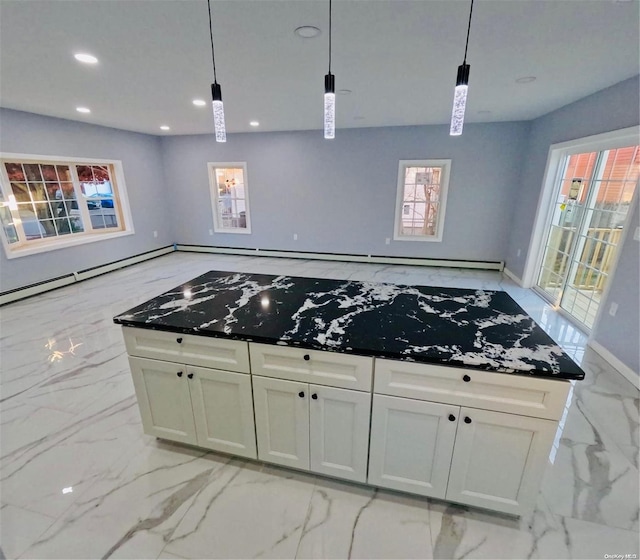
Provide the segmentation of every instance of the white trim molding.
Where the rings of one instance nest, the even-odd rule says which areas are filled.
[[[514,282],[519,286],[522,287],[523,283],[521,279],[507,268],[505,267],[502,271],[505,276],[510,279]]]
[[[640,125],[627,128],[550,145],[540,194],[522,278],[522,287],[529,288],[533,286],[543,257],[545,234],[552,215],[551,202],[555,187],[562,171],[560,165],[566,156],[587,151],[599,151],[618,148],[640,143]]]
[[[393,236],[393,241],[410,241],[433,242],[441,242],[443,237],[445,216],[451,166],[451,159],[429,159],[425,160],[399,160],[396,201]],[[405,175],[406,169],[412,167],[441,168],[441,173],[439,187],[436,228],[435,234],[431,235],[426,234],[418,235],[401,235],[402,218],[404,209]],[[418,183],[416,179],[416,189]],[[425,207],[429,203],[425,202]],[[418,202],[423,201],[415,201],[414,204]]]
[[[608,362],[624,377],[638,389],[640,390],[640,374],[632,369],[620,360],[602,345],[594,340],[590,340],[586,343],[589,346],[604,359]]]

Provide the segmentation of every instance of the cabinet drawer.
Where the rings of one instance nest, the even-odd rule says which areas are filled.
[[[569,390],[571,386],[569,382],[535,378],[460,368],[381,359],[376,359],[374,389],[376,393],[492,410],[548,419],[559,419],[562,415]]]
[[[252,374],[330,386],[367,391],[371,391],[373,358],[336,353],[253,343],[249,343]]]
[[[127,327],[123,327],[123,334],[128,354],[132,356],[136,356],[230,371],[245,373],[250,372],[247,342],[160,331]]]

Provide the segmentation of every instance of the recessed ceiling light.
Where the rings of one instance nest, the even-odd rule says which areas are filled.
[[[205,106],[207,102],[201,99],[194,99],[193,102],[194,105],[199,106]]]
[[[302,38],[312,38],[317,36],[321,33],[320,29],[314,26],[302,26],[295,29],[294,32],[297,35]]]
[[[352,93],[352,90],[346,89],[341,89],[340,91],[339,89],[337,93],[341,95],[348,95]]]
[[[170,127],[166,125],[162,125],[161,124],[160,129],[166,131],[170,130]]]
[[[515,83],[524,84],[534,82],[537,78],[534,76],[524,76],[526,77],[522,77],[515,80],[517,82]]]
[[[98,59],[94,56],[86,53],[76,53],[78,54],[74,54],[74,58],[79,61],[88,64],[94,64],[98,63]]]
[[[89,108],[85,107],[77,107],[76,110],[81,113],[90,113],[91,111]]]
[[[260,123],[259,122],[254,120],[255,121],[250,121],[250,126],[255,127],[259,126]]]

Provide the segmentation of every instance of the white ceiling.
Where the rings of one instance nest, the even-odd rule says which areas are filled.
[[[210,104],[197,109],[191,102],[197,97],[210,101],[212,70],[206,0],[0,0],[0,106],[151,134],[211,133],[213,126]],[[639,0],[475,0],[467,62],[471,65],[467,123],[532,119],[639,73]],[[337,95],[337,128],[448,123],[458,64],[462,64],[470,4],[468,0],[333,0],[332,72],[336,75],[336,89],[350,89],[351,95]],[[212,9],[217,71],[230,132],[320,129],[322,125],[322,96],[328,65],[328,0],[212,0]],[[316,39],[302,39],[293,33],[300,25],[315,25],[323,31]],[[72,58],[77,51],[97,55],[100,64],[88,67]],[[536,82],[518,85],[516,78],[536,75]],[[74,109],[81,104],[92,109],[90,115],[82,115]],[[252,118],[262,123],[257,130],[248,125]],[[163,123],[172,127],[169,133],[158,130]]]

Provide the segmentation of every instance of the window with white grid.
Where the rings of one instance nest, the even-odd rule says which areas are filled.
[[[441,241],[443,233],[447,194],[451,160],[400,160],[399,167],[394,232],[394,240],[423,241]]]
[[[0,158],[0,216],[3,243],[8,258],[26,255],[126,234],[133,233],[122,171],[121,161],[113,161],[3,154]]]
[[[209,178],[215,231],[225,233],[251,233],[246,163],[209,163]]]

